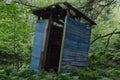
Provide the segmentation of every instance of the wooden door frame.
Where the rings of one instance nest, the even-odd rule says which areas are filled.
[[[50,28],[51,21],[50,20],[46,20],[46,24],[44,32],[44,36],[42,44],[42,45],[41,49],[42,47],[41,52],[40,59],[39,68],[40,70],[44,70],[45,63],[47,50],[48,42],[49,38]]]

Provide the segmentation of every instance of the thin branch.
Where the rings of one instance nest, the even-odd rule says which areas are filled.
[[[102,38],[107,37],[114,34],[120,34],[120,31],[116,32],[113,32],[102,36],[98,36],[97,38],[92,41],[91,40],[91,44],[92,44],[97,41],[97,40]]]
[[[40,8],[38,6],[34,6],[29,4],[23,3],[21,0],[20,2],[14,1],[14,3],[16,3],[29,7]]]
[[[99,4],[99,6],[104,7],[109,6],[114,3],[115,3],[117,2],[113,0],[104,5]]]
[[[98,4],[100,8],[101,6],[101,9],[98,13],[97,12],[95,17],[94,14],[92,15],[94,16],[93,19],[94,20],[98,18],[98,17],[106,7],[108,7],[112,4],[116,3],[116,1],[112,0],[113,1],[109,1],[108,3],[104,5]],[[94,10],[96,10],[98,8],[96,7]]]
[[[106,7],[102,7],[100,11],[95,15],[93,15],[95,14],[91,15],[96,17],[93,17],[93,20],[97,19],[98,17],[102,12],[105,8]]]
[[[104,9],[110,6],[115,3],[116,3],[116,0],[107,0],[109,1],[102,0],[88,0],[84,6],[77,8],[80,9],[85,9],[81,11],[85,12],[84,13],[88,15],[88,14],[92,14],[91,15],[90,17],[94,20],[96,20],[100,14],[101,14]],[[104,2],[105,1],[106,4],[99,4],[103,2]]]
[[[104,54],[105,53],[107,49],[110,42],[110,40],[113,34],[112,34],[108,37],[107,42],[104,50]],[[114,33],[117,29],[116,29],[112,32]]]

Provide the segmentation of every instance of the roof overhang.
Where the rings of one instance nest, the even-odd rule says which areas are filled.
[[[67,2],[59,2],[57,3],[56,3],[46,7],[36,8],[38,9],[33,9],[32,12],[33,14],[39,17],[48,18],[52,15],[54,15],[56,19],[57,18],[63,18],[67,15],[71,16],[72,17],[81,19],[82,18],[87,21],[90,25],[96,25],[96,23],[88,17],[78,10],[76,9],[71,5]]]

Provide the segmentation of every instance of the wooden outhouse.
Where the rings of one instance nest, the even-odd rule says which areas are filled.
[[[41,71],[48,71],[52,69],[53,70],[57,72],[68,72],[73,68],[79,68],[87,66],[87,62],[89,46],[89,42],[91,33],[91,26],[96,24],[95,22],[90,19],[82,13],[73,7],[68,3],[66,2],[61,2],[63,3],[58,3],[48,6],[49,7],[40,8],[32,10],[34,15],[35,15],[39,18],[38,19],[36,23],[36,27],[34,41],[32,52],[32,56],[31,60],[30,69],[35,71],[39,73],[41,73]]]

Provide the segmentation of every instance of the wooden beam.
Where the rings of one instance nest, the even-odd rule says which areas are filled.
[[[64,5],[65,5],[69,8],[75,11],[76,13],[79,17],[82,17],[89,22],[91,23],[89,24],[95,25],[97,24],[82,13],[70,5],[69,3],[65,2],[64,1]]]
[[[54,22],[55,22],[59,24],[64,25],[64,23],[56,19],[52,19],[53,21]]]

